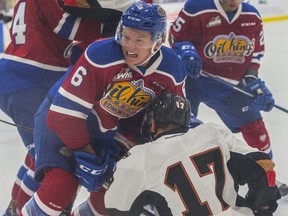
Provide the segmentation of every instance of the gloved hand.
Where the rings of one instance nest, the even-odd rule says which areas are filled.
[[[116,161],[109,156],[105,151],[103,151],[101,156],[100,157],[96,155],[85,152],[77,151],[74,152],[76,163],[76,169],[74,174],[77,176],[79,181],[80,185],[84,186],[90,192],[94,191],[98,191],[105,182],[109,182],[112,178],[114,172],[116,168]]]
[[[255,216],[273,216],[273,214],[277,209],[278,205],[276,201],[280,198],[280,195],[276,196],[278,197],[274,199],[276,200],[272,202],[268,205],[267,205],[260,207],[253,206],[253,202],[255,203],[255,200],[252,201],[249,197],[249,196],[246,195],[246,199],[248,202],[248,203],[252,204],[252,206],[249,206],[252,210]],[[256,202],[257,204],[257,201]]]
[[[276,173],[274,169],[275,165],[273,161],[269,159],[269,156],[264,153],[249,153],[248,155],[255,160],[258,165],[258,170],[254,171],[258,173],[248,181],[247,184],[249,189],[246,195],[247,206],[252,209],[254,215],[259,216],[272,216],[278,207],[277,200],[281,198],[279,190],[276,184]]]
[[[272,94],[266,86],[264,81],[261,81],[261,79],[254,79],[254,80],[246,84],[246,85],[242,83],[243,89],[249,92],[255,96],[254,98],[251,98],[251,101],[250,108],[256,110],[256,111],[260,111],[262,110],[267,112],[272,110],[273,107],[275,102]]]
[[[254,211],[253,212],[255,216],[273,216],[273,212],[275,212],[270,210],[270,209],[265,210],[263,208],[262,210]]]
[[[201,70],[202,68],[202,61],[197,51],[192,43],[188,42],[178,42],[174,44],[173,48],[176,53],[181,61],[183,62],[187,75],[193,78],[198,78]]]

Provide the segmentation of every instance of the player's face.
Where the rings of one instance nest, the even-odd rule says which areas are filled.
[[[226,13],[227,12],[233,12],[237,10],[239,6],[242,2],[244,0],[220,0],[220,2],[222,6]]]
[[[141,65],[146,62],[146,61],[151,55],[151,51],[153,47],[154,43],[151,39],[151,34],[152,33],[128,27],[124,27],[121,37],[121,38],[120,42],[122,46],[122,50],[127,64],[134,65]]]

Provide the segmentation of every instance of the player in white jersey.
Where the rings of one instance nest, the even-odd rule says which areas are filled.
[[[245,143],[235,138],[229,130],[212,123],[203,124],[194,128],[188,128],[190,117],[190,105],[187,99],[171,94],[163,94],[151,103],[144,119],[145,131],[150,131],[152,142],[134,147],[128,152],[127,156],[119,161],[114,176],[114,180],[107,192],[104,200],[110,216],[135,215],[140,215],[145,205],[155,206],[156,215],[166,216],[193,215],[203,216],[210,215],[272,215],[277,208],[277,201],[280,196],[275,181],[274,163],[270,160],[267,154],[250,147]],[[237,194],[238,185],[248,184],[249,189],[245,199]]]

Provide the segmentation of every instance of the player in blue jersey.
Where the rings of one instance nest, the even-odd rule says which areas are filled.
[[[184,96],[184,85],[186,74],[183,65],[173,50],[162,45],[165,39],[166,31],[166,14],[162,7],[139,1],[131,6],[122,16],[115,37],[97,41],[91,44],[70,71],[53,87],[35,115],[35,128],[34,135],[36,148],[36,179],[41,181],[41,186],[26,205],[22,209],[22,215],[59,215],[75,197],[79,185],[85,186],[90,193],[89,200],[76,209],[75,215],[85,215],[106,214],[103,204],[104,189],[102,185],[110,180],[114,171],[116,162],[119,158],[121,149],[114,139],[119,119],[128,119],[133,116],[141,115],[143,111],[153,99],[162,92],[169,92]],[[137,127],[138,122],[134,122],[133,127]]]
[[[74,8],[74,11],[80,10],[78,4],[69,5],[74,1],[58,0],[44,0],[40,1],[32,0],[18,0],[14,8],[14,14],[10,31],[11,42],[8,46],[3,56],[0,61],[0,109],[9,116],[13,121],[17,125],[32,129],[34,128],[34,114],[47,94],[50,88],[67,70],[70,65],[69,54],[71,43],[74,40],[85,42],[87,44],[99,38],[110,36],[114,36],[116,28],[108,30],[97,15],[90,17],[78,17],[65,12],[66,7]],[[34,172],[34,146],[33,134],[21,129],[17,129],[28,152],[24,163],[19,170],[17,177],[12,190],[12,199],[10,207],[12,207],[7,209],[6,215],[16,215],[16,205],[20,210],[25,203],[37,189],[40,184],[33,180]],[[108,20],[102,20],[108,23],[115,18],[118,22],[123,11],[118,11],[115,5],[116,10],[107,9],[105,16]],[[126,5],[131,4],[136,1],[121,1],[117,0],[117,6]],[[80,11],[90,10],[89,5],[86,1],[82,1],[81,7],[86,2],[86,7]],[[103,8],[99,5],[100,12]]]
[[[203,103],[214,110],[224,123],[232,132],[237,133],[241,132],[247,144],[267,153],[272,159],[272,151],[270,138],[261,113],[263,111],[268,112],[272,110],[274,103],[274,99],[272,94],[259,74],[260,63],[264,54],[265,46],[262,18],[256,8],[251,5],[240,0],[205,0],[201,1],[193,0],[188,0],[172,24],[170,29],[172,42],[177,53],[183,60],[187,69],[191,75],[187,78],[186,87],[187,98],[190,100],[193,114],[197,115],[199,104]],[[191,53],[193,58],[203,62],[202,73],[198,79],[193,79],[193,69],[191,66],[190,55]],[[242,92],[236,90],[233,87],[244,90],[254,96],[253,98],[248,96]],[[282,195],[288,194],[288,189],[286,185],[282,185]]]
[[[202,102],[216,111],[219,116],[230,130],[234,132],[241,132],[246,141],[249,145],[272,155],[269,136],[259,111],[263,110],[268,112],[273,108],[274,100],[272,94],[258,76],[258,72],[260,67],[260,60],[264,54],[264,42],[263,23],[258,11],[253,6],[238,0],[234,1],[230,0],[204,0],[201,4],[194,0],[188,0],[176,19],[171,26],[170,30],[175,49],[184,60],[185,52],[188,53],[191,47],[198,51],[199,57],[203,63],[202,70],[211,75],[224,80],[232,85],[238,86],[255,95],[253,99],[218,82],[213,78],[202,75],[197,79],[187,79],[187,97],[190,99],[193,113],[197,116],[199,104]],[[189,66],[189,60],[186,60],[187,69]],[[257,94],[257,89],[263,93]]]

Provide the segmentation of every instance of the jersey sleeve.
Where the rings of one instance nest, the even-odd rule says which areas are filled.
[[[193,0],[191,0],[186,2],[183,8],[178,14],[177,18],[171,23],[170,28],[170,32],[172,39],[172,44],[182,41],[189,41],[193,43],[197,42],[197,41],[201,40],[202,31],[200,27],[199,29],[200,23],[199,25],[200,20],[198,16],[197,15],[197,11],[190,11],[190,8],[195,8],[196,4]]]
[[[230,152],[234,152],[245,155],[250,153],[259,151],[258,149],[250,147],[248,144],[243,141],[239,139],[232,133],[227,129],[219,125],[212,123],[208,123],[214,126],[211,127],[215,127],[217,131],[217,141],[220,146],[227,146]]]
[[[61,7],[61,6],[57,0],[44,0],[39,3],[44,17],[43,18],[49,23],[47,23],[53,30],[56,34],[63,38],[71,40],[80,40],[78,41],[87,40],[92,41],[96,39],[101,37],[101,24],[98,20],[94,19],[85,18],[77,17],[65,12]]]
[[[251,62],[248,69],[250,69],[258,71],[258,70],[260,66],[260,60],[264,55],[265,46],[264,39],[263,25],[262,21],[260,17],[257,18],[259,18],[256,26],[255,29],[257,29],[257,31],[255,31],[255,48],[252,54],[252,57]]]
[[[120,210],[128,213],[134,202],[137,198],[147,187],[144,182],[146,182],[144,172],[145,172],[144,165],[144,157],[145,152],[143,146],[137,146],[130,150],[131,155],[128,156],[127,159],[122,159],[118,162],[116,170],[113,176],[114,180],[113,182],[107,191],[105,195],[105,205],[109,213],[112,207],[114,210],[113,212]],[[116,194],[121,194],[121,200],[119,200],[119,196]]]
[[[86,49],[85,55],[82,55],[80,59],[73,68],[68,76],[60,87],[55,97],[48,113],[47,122],[48,127],[52,129],[69,148],[74,149],[78,149],[83,147],[89,143],[89,135],[86,124],[86,120],[97,102],[97,98],[101,97],[103,94],[105,82],[105,73],[94,65],[89,62],[89,57]]]

